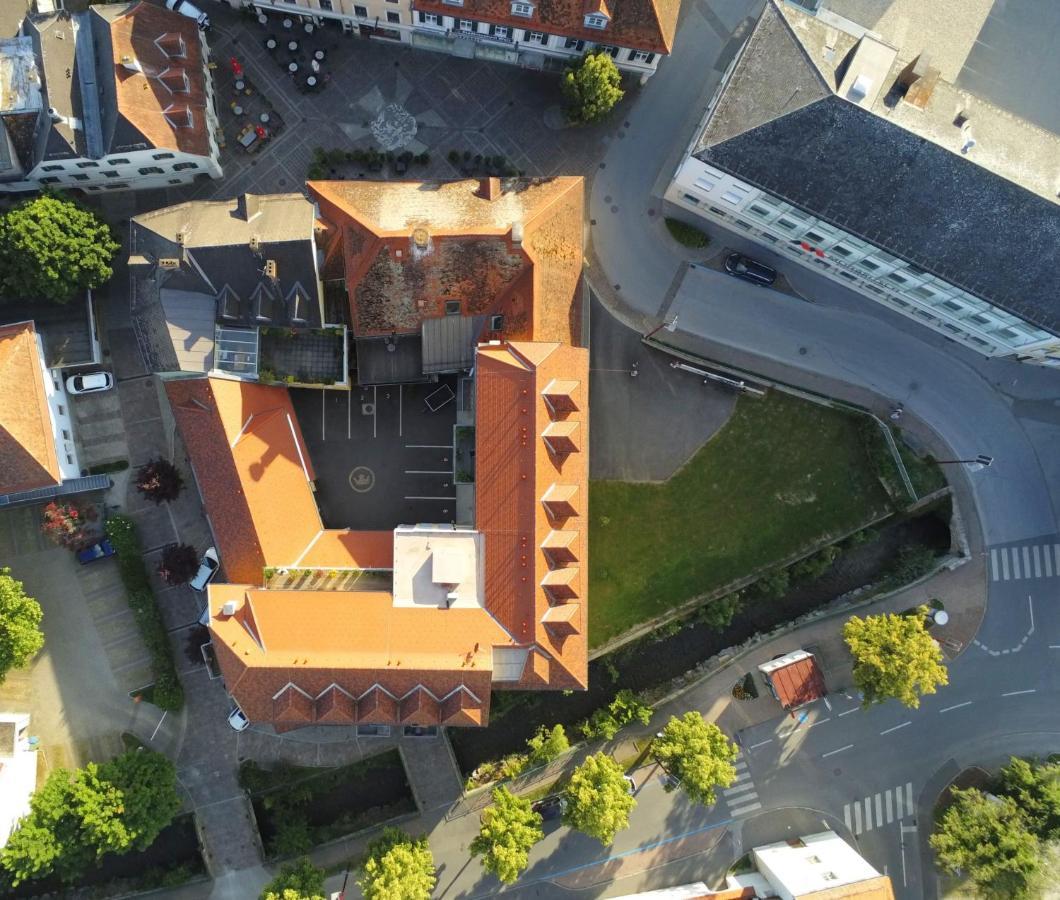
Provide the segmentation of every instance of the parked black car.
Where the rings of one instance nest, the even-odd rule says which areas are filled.
[[[558,819],[563,815],[567,804],[565,798],[554,795],[542,799],[532,804],[532,810],[540,815],[543,821],[548,821]]]
[[[772,268],[740,253],[732,253],[725,259],[725,269],[731,275],[760,286],[768,286],[773,284],[776,278],[776,271]]]

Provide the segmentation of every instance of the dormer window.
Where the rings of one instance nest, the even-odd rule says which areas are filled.
[[[603,29],[607,27],[609,21],[607,17],[599,14],[590,14],[585,16],[584,21],[585,27],[597,29]]]
[[[511,5],[511,11],[512,15],[527,17],[532,17],[534,12],[534,7],[532,4],[523,2],[513,2]]]

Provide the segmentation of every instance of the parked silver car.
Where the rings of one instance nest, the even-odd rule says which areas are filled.
[[[67,378],[66,383],[67,392],[74,395],[78,395],[105,391],[111,389],[114,385],[113,375],[109,372],[101,371],[88,373],[76,374]]]

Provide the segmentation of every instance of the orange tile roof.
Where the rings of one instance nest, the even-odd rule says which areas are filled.
[[[491,645],[509,642],[501,627],[477,610],[395,607],[390,594],[329,591],[277,591],[214,582],[208,592],[214,641],[226,686],[252,721],[304,724],[336,717],[333,684],[356,703],[356,720],[380,724],[393,723],[439,724],[443,715],[484,720],[488,710],[492,660]],[[461,715],[445,701],[462,689],[472,695],[457,702]],[[229,600],[238,606],[233,615],[222,614]],[[346,716],[355,707],[345,704]]]
[[[885,874],[859,882],[816,891],[810,893],[797,895],[795,900],[851,900],[855,898],[859,900],[894,900],[892,881]]]
[[[611,0],[594,3],[583,0],[551,0],[547,2],[531,1],[535,9],[530,17],[512,15],[510,0],[466,0],[457,10],[440,0],[414,0],[413,9],[504,25],[517,29],[529,29],[604,44],[659,53],[669,53],[675,36],[681,0]],[[610,22],[605,29],[586,27],[584,21],[585,13],[599,11],[609,16]]]
[[[355,568],[360,569],[393,569],[394,537],[392,531],[366,531],[327,529],[318,535],[298,560],[299,567],[329,569]]]
[[[192,19],[154,4],[142,2],[110,22],[111,39],[118,112],[156,148],[177,150],[201,156],[210,156],[209,129],[206,114],[209,101],[206,82],[208,75],[204,63],[197,25]],[[135,60],[135,68],[123,64],[123,60]],[[183,45],[183,56],[179,55],[178,43]]]
[[[60,483],[62,479],[58,461],[52,422],[45,388],[44,375],[35,329],[31,321],[1,327],[0,330],[0,419],[0,494],[13,493]]]

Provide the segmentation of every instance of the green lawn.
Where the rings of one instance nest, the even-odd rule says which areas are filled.
[[[846,532],[889,510],[889,500],[867,457],[856,418],[773,390],[764,400],[740,399],[729,422],[668,483],[656,485],[594,480],[590,486],[590,645],[597,646],[646,620],[661,615],[681,603],[791,555],[824,537]]]

